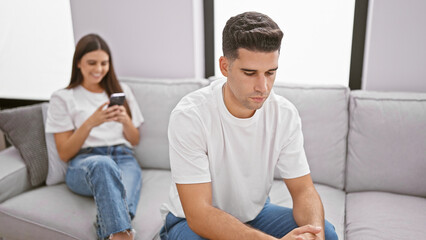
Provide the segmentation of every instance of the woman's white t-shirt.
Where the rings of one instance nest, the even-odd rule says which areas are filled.
[[[301,129],[301,121],[295,106],[284,98],[272,92],[261,108],[257,110],[251,118],[243,119],[234,117],[227,109],[223,101],[222,88],[224,81],[215,81],[209,86],[189,94],[183,98],[172,112],[169,125],[169,147],[172,176],[173,181],[169,196],[169,202],[164,204],[161,209],[163,219],[169,211],[178,217],[185,217],[175,184],[190,184],[211,182],[212,188],[212,205],[234,216],[242,222],[246,222],[252,220],[259,214],[265,203],[273,182],[275,168],[277,167],[282,178],[288,179],[303,176],[310,172],[303,146],[303,137]]]
[[[61,89],[54,92],[51,97],[47,113],[46,128],[46,132],[57,133],[78,129],[101,105],[109,100],[106,92],[98,93],[92,93],[80,85],[71,89]],[[104,146],[111,146],[120,144],[124,144],[130,147],[133,147],[125,138],[123,134],[123,127],[121,123],[113,121],[111,122],[106,122],[98,126],[93,128],[81,148]],[[132,122],[137,129],[142,124],[144,120],[135,98],[130,88],[126,84],[120,83],[126,97],[132,116]]]

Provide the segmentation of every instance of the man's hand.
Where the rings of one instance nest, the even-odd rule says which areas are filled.
[[[320,227],[310,225],[307,225],[294,229],[289,233],[282,238],[280,239],[283,240],[317,240],[321,239],[316,235],[319,234],[322,230],[322,228]]]

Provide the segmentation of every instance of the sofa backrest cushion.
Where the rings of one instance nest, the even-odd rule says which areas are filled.
[[[168,142],[167,132],[170,114],[182,97],[189,93],[209,84],[208,80],[202,79],[165,79],[121,78],[120,80],[128,85],[132,90],[140,108],[145,121],[141,127],[141,139],[139,144],[135,149],[135,155],[139,162],[142,168],[170,169]]]
[[[384,191],[402,194],[408,194],[426,197],[426,94],[416,93],[385,93],[358,91],[353,91],[350,97],[350,126],[348,140],[347,187],[347,192],[362,191]]]
[[[293,103],[299,112],[302,123],[302,129],[304,137],[304,146],[314,182],[329,185],[340,189],[344,188],[348,124],[348,108],[349,90],[347,87],[336,85],[324,85],[319,86],[313,85],[298,85],[292,84],[276,83],[274,87],[275,93],[283,96]]]

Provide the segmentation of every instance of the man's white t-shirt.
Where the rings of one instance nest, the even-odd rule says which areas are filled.
[[[106,92],[98,93],[92,93],[80,85],[71,89],[61,89],[54,92],[51,97],[49,104],[46,123],[46,132],[57,133],[78,129],[101,105],[109,100]],[[111,146],[120,144],[124,144],[132,148],[132,146],[125,138],[123,134],[123,127],[121,123],[114,121],[106,122],[92,129],[89,135],[81,148],[104,146]],[[142,124],[144,120],[135,98],[130,88],[125,84],[121,83],[122,90],[125,94],[132,116],[132,122],[137,129]]]
[[[164,219],[169,211],[177,217],[185,217],[175,184],[190,184],[211,182],[212,188],[212,205],[234,216],[242,222],[253,220],[261,211],[265,203],[273,182],[275,166],[277,167],[282,178],[289,179],[306,175],[310,172],[303,146],[303,137],[301,129],[301,120],[295,107],[286,99],[272,92],[264,104],[251,118],[243,119],[234,117],[227,109],[224,103],[222,92],[223,81],[215,81],[209,86],[189,94],[182,99],[172,112],[168,129],[172,184],[169,195],[169,202],[162,205],[161,211]]]

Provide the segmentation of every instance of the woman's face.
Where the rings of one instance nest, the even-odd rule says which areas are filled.
[[[92,51],[85,54],[78,63],[78,67],[82,73],[83,79],[83,86],[91,86],[98,85],[106,74],[108,73],[109,69],[109,55],[105,51],[101,50],[95,50],[97,51]]]

